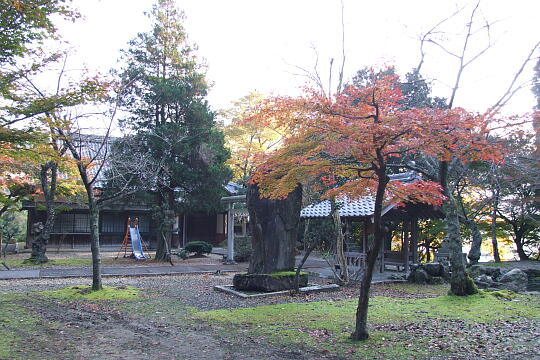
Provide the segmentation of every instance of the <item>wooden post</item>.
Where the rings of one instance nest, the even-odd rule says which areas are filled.
[[[36,210],[30,209],[28,210],[27,211],[27,222],[26,239],[26,243],[25,248],[30,249],[32,248],[33,236],[32,229],[32,225],[34,222],[34,211]]]
[[[409,264],[410,242],[410,237],[411,223],[407,221],[406,221],[404,222],[403,223],[403,250],[405,257],[405,266],[404,270],[407,274],[409,271]]]
[[[345,239],[345,243],[347,246],[347,251],[350,251],[349,246],[352,245],[351,238],[351,220],[347,218],[345,220],[345,231],[344,235]]]
[[[380,259],[380,273],[383,273],[385,268],[384,260],[386,260],[384,258],[386,238],[388,236],[388,232],[384,229],[383,230],[383,243],[382,243],[380,248],[380,252],[378,255]],[[375,244],[372,245],[375,246]]]
[[[418,219],[412,220],[411,239],[412,243],[412,247],[413,263],[418,263],[418,246],[419,232],[419,228]]]
[[[365,220],[362,221],[363,225],[362,240],[362,253],[366,254],[366,248],[367,236],[367,232],[368,230],[367,225]]]
[[[247,235],[247,223],[245,219],[246,218],[242,218],[242,237],[246,237]]]

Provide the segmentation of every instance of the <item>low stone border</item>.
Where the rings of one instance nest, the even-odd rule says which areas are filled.
[[[271,296],[278,295],[289,294],[291,290],[285,290],[281,291],[264,293],[260,293],[249,295],[243,292],[235,290],[232,285],[226,285],[222,286],[214,286],[214,290],[226,293],[242,298],[251,298]],[[307,293],[329,291],[334,290],[340,287],[336,284],[322,285],[318,285],[314,284],[299,289],[300,293]]]

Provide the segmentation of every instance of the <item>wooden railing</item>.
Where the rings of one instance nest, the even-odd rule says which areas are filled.
[[[355,252],[344,252],[344,253],[349,270],[353,272],[364,271],[366,267],[366,255],[365,253]]]

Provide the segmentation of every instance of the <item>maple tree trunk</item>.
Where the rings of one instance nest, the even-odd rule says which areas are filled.
[[[472,241],[470,250],[468,254],[468,258],[471,265],[477,264],[479,260],[481,255],[482,235],[475,221],[473,220],[467,220],[466,224],[470,231],[472,236]]]
[[[295,291],[299,292],[299,280],[301,271],[305,263],[312,252],[316,247],[318,243],[312,243],[305,251],[304,255],[297,267],[295,274],[295,278],[294,283]]]
[[[360,291],[356,314],[355,330],[351,335],[351,340],[362,341],[368,339],[369,335],[367,325],[367,320],[369,301],[369,293],[374,269],[377,258],[382,246],[383,241],[382,212],[382,205],[384,197],[384,193],[389,179],[386,175],[380,175],[376,195],[374,213],[374,238],[373,247],[367,251],[367,259],[366,270],[360,284]],[[382,173],[385,174],[385,168]]]
[[[56,213],[54,207],[47,205],[47,210],[46,221],[42,230],[37,237],[35,237],[32,243],[31,252],[31,256],[29,261],[36,264],[40,264],[47,263],[49,260],[46,254],[47,247],[54,224],[55,218]]]
[[[54,201],[56,193],[58,169],[58,164],[52,161],[51,161],[41,166],[40,175],[40,181],[46,205],[46,221],[42,230],[32,243],[32,251],[29,261],[36,264],[40,264],[48,262],[48,259],[46,255],[47,246],[54,226],[56,211],[54,204]]]
[[[102,290],[101,264],[101,260],[99,238],[99,210],[94,201],[89,204],[89,217],[91,242],[92,264],[92,290]]]
[[[258,185],[249,185],[246,195],[252,233],[252,247],[253,251],[250,261],[248,274],[267,274],[280,271],[293,271],[295,264],[295,247],[297,239],[302,197],[302,191],[300,185],[283,200],[272,200],[259,197]]]
[[[497,263],[501,262],[500,256],[498,248],[497,233],[497,227],[496,223],[497,219],[497,213],[499,197],[499,191],[497,190],[495,195],[495,199],[493,207],[491,222],[491,237],[493,249],[493,253],[494,259]]]

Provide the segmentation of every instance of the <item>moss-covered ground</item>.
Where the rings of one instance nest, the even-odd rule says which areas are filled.
[[[371,298],[368,322],[371,329],[371,337],[367,342],[357,343],[350,341],[349,337],[353,330],[356,301],[352,300],[303,303],[292,303],[241,309],[200,312],[194,315],[197,318],[220,323],[226,329],[233,329],[240,334],[257,334],[264,337],[273,343],[291,345],[319,350],[321,354],[333,354],[340,357],[382,359],[446,357],[449,351],[459,353],[459,349],[476,348],[472,346],[476,340],[495,336],[501,323],[509,324],[519,319],[524,320],[540,321],[540,298],[506,292],[492,293],[482,292],[476,295],[467,297],[441,296],[425,298],[396,298],[380,296]],[[520,346],[524,346],[524,351],[532,350],[539,344],[531,339],[516,339]],[[390,286],[406,293],[420,288],[406,284]],[[425,288],[427,294],[433,295],[444,291],[443,286],[430,286]],[[507,349],[517,345],[505,342]]]
[[[57,290],[44,291],[40,292],[41,295],[51,297],[68,300],[75,299],[80,299],[97,301],[118,300],[132,300],[138,298],[140,290],[133,287],[116,287],[104,286],[100,291],[92,291],[91,286],[70,286],[72,287],[67,287]]]
[[[6,260],[5,263],[10,267],[16,267],[41,266],[45,266],[49,267],[56,266],[89,266],[93,263],[91,258],[66,258],[64,259],[50,259],[48,262],[40,264],[36,264],[29,262],[25,259],[20,259]]]

